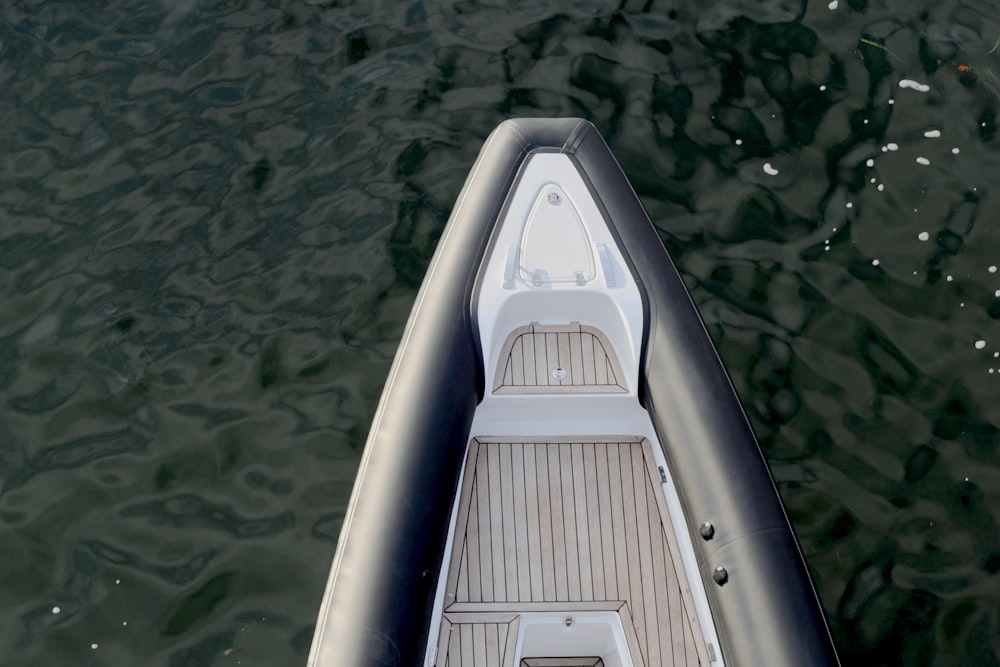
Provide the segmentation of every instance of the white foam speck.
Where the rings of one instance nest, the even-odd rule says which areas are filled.
[[[998,270],[996,265],[991,265],[988,269],[989,272],[992,273],[996,273],[997,271]]]
[[[92,650],[96,650],[98,648],[98,644],[96,643],[92,643],[90,647],[91,647]]]
[[[928,241],[929,239],[929,233],[925,231],[918,234],[918,239],[921,241]]]
[[[120,579],[116,579],[115,582],[116,585],[119,585],[121,580]]]
[[[933,129],[935,130],[928,130],[924,132],[924,136],[928,138],[940,138],[941,134],[940,130]]]
[[[846,204],[846,208],[850,209],[853,208],[853,203],[851,202],[847,202]]]
[[[947,283],[948,282],[952,282],[953,281],[953,277],[952,275],[948,275],[946,278]]]
[[[894,103],[894,99],[890,98],[888,101],[888,104],[893,105]]]
[[[833,227],[832,230],[834,232],[836,232],[837,231],[837,227]]]
[[[900,148],[899,147],[895,142],[891,142],[886,145],[886,146],[889,151],[896,151]]]
[[[61,608],[58,606],[53,606],[52,609],[52,614],[58,614],[61,612]]]
[[[884,184],[878,184],[877,189],[879,191],[883,191],[884,189]]]
[[[960,153],[960,149],[957,147],[953,147],[951,150],[952,153],[957,155],[958,154]]]
[[[872,261],[872,265],[874,266],[878,266],[880,263],[881,262],[877,259],[873,259]]]
[[[831,0],[831,2],[829,2],[828,7],[831,10],[836,10],[839,4],[839,0]]]
[[[870,179],[870,183],[875,184],[877,179],[873,177],[873,178]]]
[[[984,349],[986,345],[986,341],[981,339],[975,342],[975,348],[978,349]]]
[[[127,621],[123,621],[122,624],[123,628],[125,626],[127,626]]]
[[[765,163],[763,167],[764,172],[769,175],[776,175],[780,172],[778,169],[773,167],[770,163]]]
[[[875,166],[874,165],[874,159],[870,158],[866,161],[866,166],[871,167]]]
[[[735,145],[739,146],[743,144],[742,139],[736,139],[735,141]]]
[[[869,124],[869,119],[864,119],[864,124]]]
[[[994,295],[996,298],[1000,298],[1000,289],[999,289],[995,291]]]
[[[909,88],[915,90],[919,92],[927,92],[930,90],[930,86],[925,84],[920,83],[916,81],[908,79],[902,79],[898,84],[900,88]]]
[[[920,157],[915,158],[917,163],[925,166],[930,165],[930,160],[925,157],[920,156],[922,157]]]
[[[886,146],[882,146],[881,149],[882,152],[887,152],[887,150],[888,150]]]
[[[821,92],[826,90],[826,85],[824,84],[825,85],[820,85],[819,89]]]

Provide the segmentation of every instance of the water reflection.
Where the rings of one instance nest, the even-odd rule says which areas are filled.
[[[60,664],[92,655],[112,664],[134,664],[136,654],[155,664],[302,664],[369,420],[410,306],[455,197],[486,133],[510,115],[580,115],[597,123],[645,203],[692,290],[758,432],[812,569],[846,664],[1000,664],[998,602],[990,583],[999,569],[996,389],[1000,284],[995,268],[996,110],[1000,89],[990,2],[722,2],[711,6],[653,1],[487,2],[286,5],[253,0],[207,5],[184,0],[91,6],[19,2],[1,10],[0,63],[7,134],[0,234],[0,558],[14,569],[0,651],[30,664]]]

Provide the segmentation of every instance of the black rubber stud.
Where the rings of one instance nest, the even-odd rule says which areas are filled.
[[[699,531],[701,536],[706,542],[712,539],[715,533],[715,530],[713,524],[709,522],[705,522],[700,526]]]
[[[722,566],[716,568],[713,572],[713,579],[719,586],[723,586],[728,580],[729,576],[727,570]]]

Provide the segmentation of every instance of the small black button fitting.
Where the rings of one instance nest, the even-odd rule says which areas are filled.
[[[699,531],[702,538],[706,541],[708,541],[712,539],[715,533],[715,530],[713,524],[709,522],[705,522],[700,525]]]

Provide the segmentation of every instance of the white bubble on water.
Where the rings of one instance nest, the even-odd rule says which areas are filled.
[[[986,341],[982,339],[975,341],[975,348],[978,349],[984,349],[986,345]]]
[[[97,649],[99,645],[96,643],[92,643],[90,647],[92,650],[96,650]]]
[[[925,242],[929,240],[929,233],[925,231],[918,234],[918,239]]]
[[[884,189],[884,184],[878,184],[877,186],[877,190],[879,191],[883,191]]]
[[[951,151],[952,153],[957,155],[958,154],[960,153],[960,149],[957,147],[953,147]]]
[[[874,160],[873,158],[869,158],[866,162],[866,165],[869,167],[873,167],[874,165]]]
[[[853,208],[853,203],[851,202],[847,202],[846,204],[846,208],[850,209]]]
[[[898,151],[899,149],[899,145],[894,142],[889,142],[886,146],[889,151]]]
[[[763,171],[767,174],[772,176],[779,174],[779,170],[771,165],[770,163],[765,163],[763,167]]]
[[[873,259],[872,261],[872,265],[874,266],[878,266],[880,263],[881,262],[877,259]]]
[[[939,138],[941,135],[941,131],[936,129],[931,130],[924,131],[924,136],[928,138]]]
[[[735,140],[735,145],[739,146],[743,144],[742,139],[739,139],[739,138]]]
[[[919,92],[927,92],[930,90],[930,86],[925,84],[920,83],[916,81],[908,79],[902,79],[898,84],[900,88],[907,88],[915,90]]]
[[[998,270],[996,265],[991,265],[988,269],[989,272],[992,273],[996,273],[997,271]]]
[[[839,4],[838,0],[831,0],[828,5],[829,10],[836,10]]]
[[[819,89],[821,92],[826,90],[826,85],[824,84],[822,85],[820,85]]]
[[[946,278],[947,283],[948,282],[952,282],[953,281],[953,277],[952,275],[948,275]]]
[[[52,609],[52,614],[58,614],[61,612],[61,608],[58,606],[53,606]]]
[[[915,158],[917,163],[925,166],[930,165],[930,160],[925,157],[920,156],[920,157]]]

